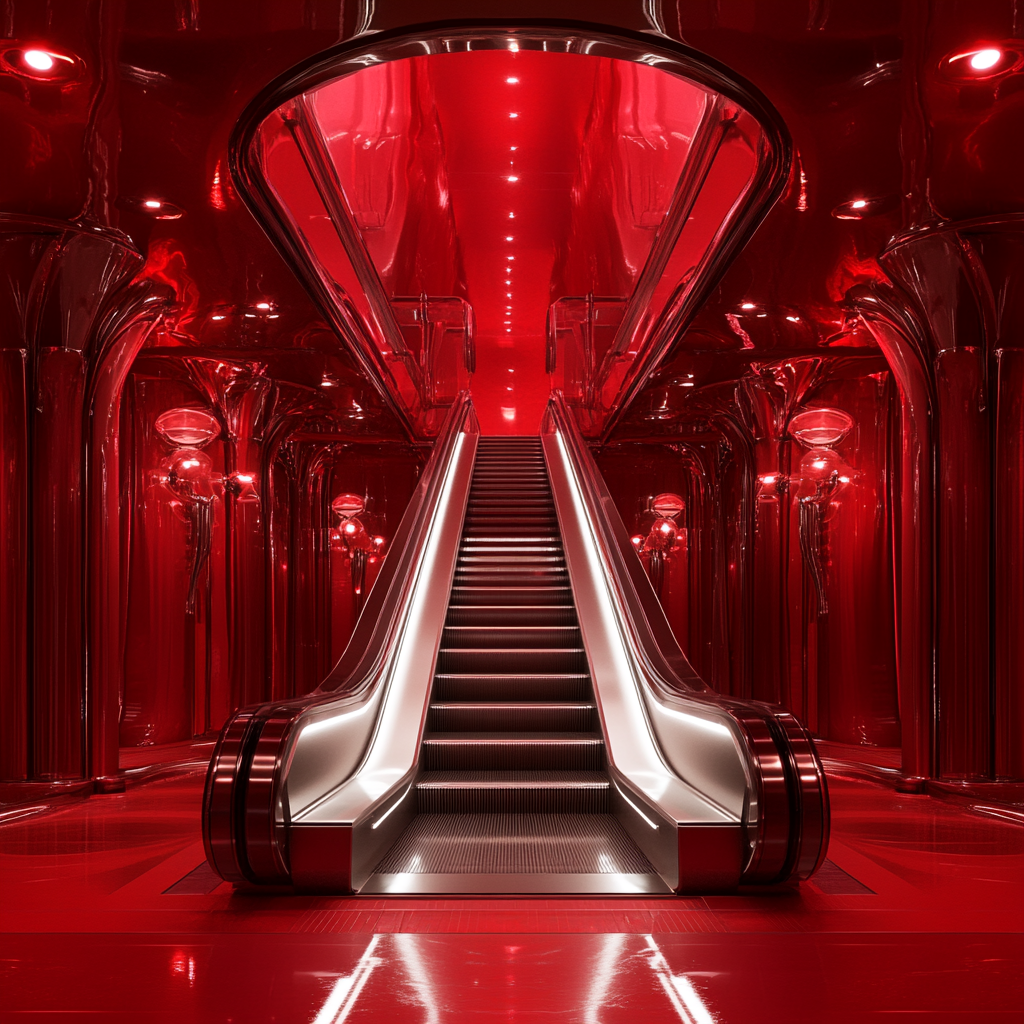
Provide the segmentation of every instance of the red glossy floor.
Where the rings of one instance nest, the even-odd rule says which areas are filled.
[[[903,795],[871,783],[832,778],[833,838],[824,871],[796,891],[689,899],[434,899],[325,898],[236,894],[205,867],[199,829],[200,773],[109,794],[0,826],[0,1021],[353,1022],[367,1021],[686,1022],[693,1024],[757,1024],[905,1019],[933,1022],[1021,1021],[1024,830],[1017,824],[923,795]]]

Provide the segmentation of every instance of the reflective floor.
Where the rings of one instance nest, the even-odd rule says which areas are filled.
[[[903,795],[870,783],[832,780],[834,828],[828,863],[814,881],[786,893],[701,898],[328,898],[236,894],[203,866],[198,810],[203,776],[197,774],[103,796],[0,826],[0,1021],[351,1022],[368,1021],[691,1022],[695,1024],[846,1022],[892,1018],[919,1021],[1020,1021],[1024,996],[1020,929],[1024,914],[1024,832],[1019,825],[921,795]]]

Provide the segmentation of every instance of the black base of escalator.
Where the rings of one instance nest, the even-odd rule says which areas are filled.
[[[539,438],[481,438],[431,699],[417,788],[417,816],[376,868],[362,892],[669,892],[659,876],[610,812],[610,783],[606,772],[604,747],[562,547],[562,543]]]

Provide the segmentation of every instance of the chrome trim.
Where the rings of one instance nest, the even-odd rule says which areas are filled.
[[[694,888],[686,877],[679,877],[688,828],[698,825],[734,826],[743,833],[743,852],[732,883],[769,883],[810,876],[824,859],[828,837],[828,803],[824,772],[808,733],[793,716],[767,705],[720,696],[704,683],[686,660],[629,539],[607,487],[562,396],[556,392],[543,421],[543,443],[582,632],[606,738],[609,768],[619,798],[615,813],[671,887]],[[699,880],[696,888],[723,887],[724,870],[717,884],[710,875]],[[649,816],[668,827],[652,830],[642,819]]]
[[[395,625],[394,640],[366,703],[339,711],[319,708],[297,731],[285,778],[289,818],[294,826],[345,826],[353,829],[350,887],[357,890],[412,815],[415,802],[414,782],[438,650],[445,621],[472,474],[478,434],[459,434],[447,469],[434,516],[408,583],[409,598],[403,605]],[[357,757],[349,758],[344,771],[338,769],[338,751],[353,732],[365,736]],[[402,813],[395,814],[398,791]]]
[[[455,546],[441,546],[431,538],[455,536],[456,547],[467,502],[469,481],[479,430],[468,394],[462,393],[453,406],[361,614],[347,648],[322,686],[306,697],[239,710],[226,722],[209,767],[203,805],[204,844],[210,865],[227,881],[285,885],[292,880],[290,844],[293,817],[302,815],[358,769],[378,729],[378,712],[384,707],[401,658],[409,672],[410,610],[424,586],[437,576],[450,582],[455,562]],[[374,830],[374,836],[390,835],[403,814],[391,814],[387,826]],[[414,665],[428,693],[433,660],[427,666]],[[448,590],[441,599],[434,594],[443,616]],[[385,801],[393,786],[377,795]],[[425,714],[425,695],[417,714]],[[430,640],[421,630],[418,642]]]
[[[657,874],[627,874],[595,873],[557,874],[553,873],[517,874],[404,874],[375,874],[360,891],[361,895],[375,894],[416,895],[518,894],[671,895],[671,890]]]
[[[506,49],[590,55],[654,66],[710,91],[740,107],[757,121],[763,133],[761,161],[726,238],[711,246],[698,263],[683,302],[669,303],[653,327],[646,350],[631,371],[602,431],[607,437],[728,267],[782,193],[788,179],[793,147],[784,121],[767,98],[756,87],[708,55],[650,29],[641,31],[580,21],[524,18],[491,19],[471,18],[436,24],[409,25],[359,36],[313,56],[270,83],[245,109],[229,140],[229,164],[238,192],[354,355],[411,437],[415,434],[413,419],[385,383],[389,370],[366,344],[374,326],[346,313],[336,291],[321,277],[316,256],[304,241],[293,236],[290,219],[266,179],[257,142],[260,126],[277,108],[318,87],[381,63],[429,55]],[[356,275],[379,277],[361,245],[347,250]],[[690,199],[678,195],[675,227],[661,233],[666,246],[676,229],[682,229]],[[643,311],[644,303],[634,293],[630,308]],[[718,114],[724,113],[717,101],[712,104]],[[708,129],[714,138],[721,124]],[[698,172],[691,166],[685,177]]]

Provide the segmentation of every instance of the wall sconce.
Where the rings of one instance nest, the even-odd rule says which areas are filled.
[[[212,548],[214,493],[213,460],[201,449],[221,434],[220,422],[208,411],[193,407],[177,407],[162,413],[155,421],[154,428],[163,441],[176,449],[161,463],[166,486],[178,500],[180,509],[188,525],[187,545],[189,566],[189,580],[186,601],[186,612],[194,615],[199,576]]]
[[[386,542],[383,536],[370,535],[360,517],[365,511],[365,500],[364,496],[343,492],[331,501],[331,508],[339,523],[335,536],[342,544],[351,563],[352,588],[358,608],[364,595],[367,562],[373,562],[383,556]]]
[[[203,448],[221,433],[220,423],[213,414],[203,409],[191,407],[177,407],[162,413],[156,420],[154,426],[160,437],[170,445]]]
[[[685,509],[685,503],[679,495],[673,493],[665,492],[650,498],[648,509],[654,513],[655,518],[646,535],[633,536],[631,540],[646,568],[653,587],[660,597],[664,581],[664,563],[677,544],[679,531],[679,527],[676,521]]]
[[[832,445],[842,443],[854,425],[853,417],[841,410],[823,407],[804,411],[791,418],[788,433],[808,450],[801,459],[798,471],[799,479],[796,493],[799,511],[799,533],[801,552],[815,588],[820,617],[828,614],[822,529],[828,518],[827,513],[838,490],[852,480],[852,471]]]

